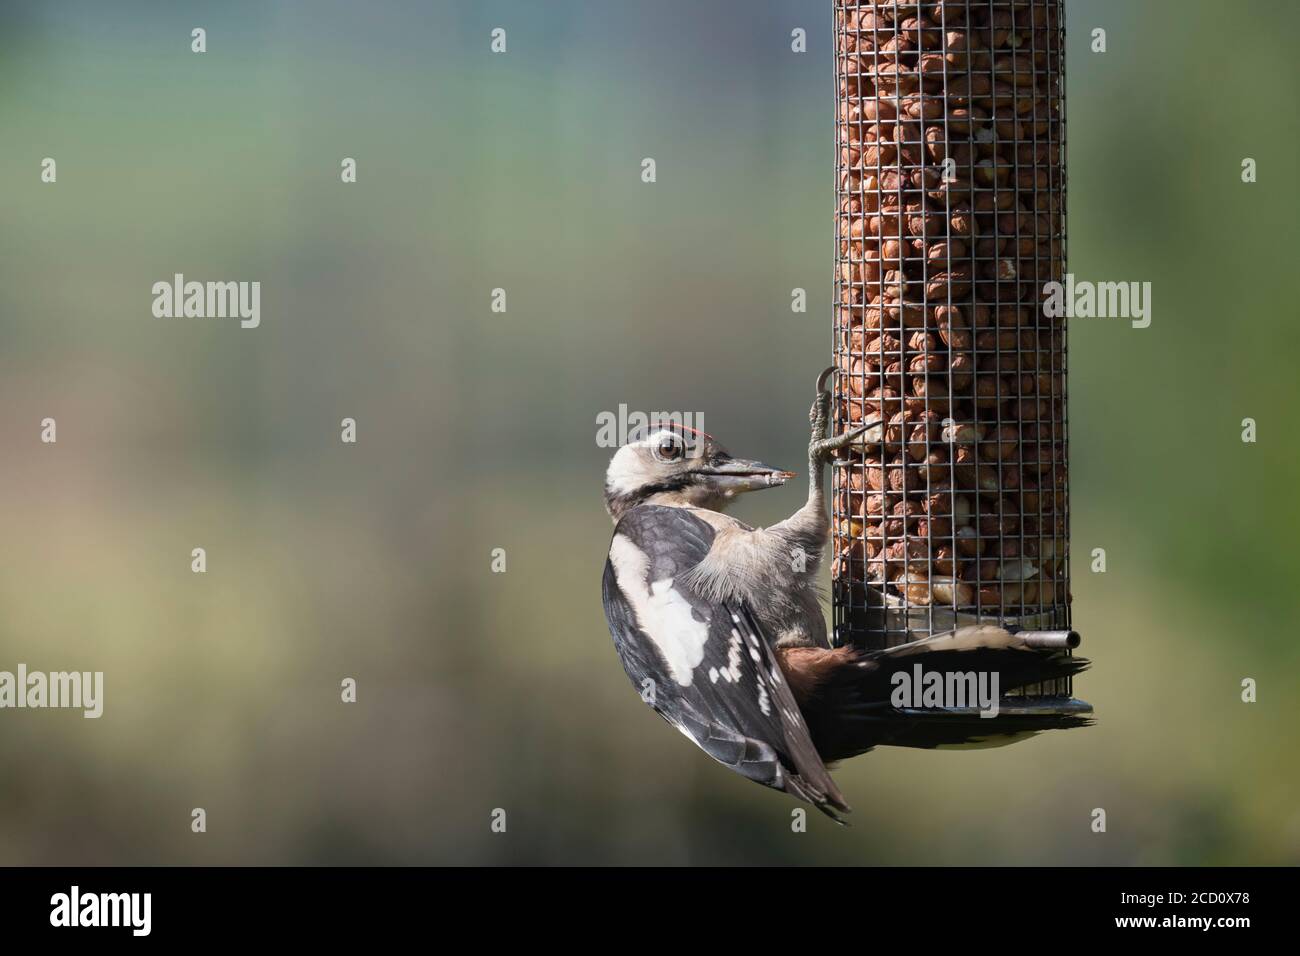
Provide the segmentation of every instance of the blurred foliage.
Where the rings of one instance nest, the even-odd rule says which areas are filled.
[[[1101,717],[1097,727],[976,753],[875,752],[840,770],[857,826],[789,832],[791,802],[725,773],[646,712],[622,674],[603,625],[598,581],[610,529],[598,495],[607,451],[594,446],[596,414],[617,407],[698,412],[733,449],[783,463],[801,461],[812,381],[829,356],[832,211],[830,5],[794,1],[298,3],[7,3],[0,6],[0,438],[6,451],[0,475],[0,665],[105,670],[106,716],[30,711],[0,713],[0,863],[1292,863],[1300,861],[1294,615],[1299,464],[1287,425],[1299,407],[1293,258],[1297,244],[1295,5],[1253,0],[1233,6],[1234,33],[1211,0],[1069,3],[1070,269],[1082,278],[1153,282],[1153,326],[1078,319],[1070,336],[1076,621],[1097,664],[1076,686]],[[262,326],[151,318],[149,286],[173,275],[263,281]],[[797,506],[795,487],[743,503],[741,516],[765,524]],[[488,55],[488,31],[507,27],[509,54]],[[57,417],[59,444],[39,444],[36,422]],[[341,157],[359,159],[360,183],[338,183]],[[358,445],[337,441],[342,416],[359,420]],[[58,159],[58,186],[39,184],[42,157]],[[1257,705],[1238,701],[1243,676],[1261,681]],[[1109,52],[1088,52],[1091,26],[1107,27]],[[788,52],[793,26],[809,30],[809,54]],[[208,28],[209,53],[189,53],[192,26]],[[189,810],[207,808],[209,834],[190,834]],[[359,703],[339,703],[341,677],[358,679]],[[794,286],[809,289],[809,314],[789,313]],[[1241,157],[1259,160],[1259,183],[1240,183]],[[508,835],[488,832],[493,807],[509,811]],[[489,574],[491,548],[507,548],[508,573]],[[1259,444],[1239,442],[1244,416],[1259,420]],[[1089,832],[1091,808],[1107,808],[1109,833]],[[208,548],[208,574],[188,570],[194,546]],[[1092,548],[1107,549],[1108,573],[1087,572]],[[658,183],[638,181],[642,157],[657,159]],[[495,286],[509,293],[506,315],[487,308]]]

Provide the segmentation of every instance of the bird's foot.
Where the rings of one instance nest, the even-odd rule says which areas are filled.
[[[827,464],[835,453],[849,446],[862,437],[873,425],[864,425],[831,438],[811,441],[809,448],[809,461],[819,464]]]
[[[826,464],[836,452],[846,447],[862,436],[875,423],[864,425],[834,437],[828,437],[832,391],[830,382],[838,370],[833,366],[820,373],[816,386],[818,394],[810,411],[811,437],[808,453],[810,464],[814,466]]]
[[[809,418],[812,434],[812,441],[816,442],[825,438],[830,419],[830,409],[833,392],[830,383],[837,371],[836,367],[832,366],[823,371],[817,379],[816,388],[817,394],[809,414]]]

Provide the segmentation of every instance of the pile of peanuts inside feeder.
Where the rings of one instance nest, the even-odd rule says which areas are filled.
[[[1043,315],[1044,283],[1061,280],[1064,270],[1064,193],[1062,99],[1062,12],[1059,0],[948,0],[840,3],[836,4],[838,106],[837,131],[836,428],[875,423],[834,468],[836,614],[851,633],[867,629],[913,636],[973,620],[993,620],[1031,627],[1069,627],[1064,320]]]

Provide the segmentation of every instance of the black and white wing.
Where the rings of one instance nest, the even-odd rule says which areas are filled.
[[[607,621],[622,663],[636,688],[655,710],[717,761],[745,777],[811,802],[831,817],[848,808],[820,758],[771,646],[749,607],[730,601],[713,602],[686,583],[686,574],[709,553],[715,529],[687,509],[642,504],[628,512],[617,525],[604,572],[603,593]]]

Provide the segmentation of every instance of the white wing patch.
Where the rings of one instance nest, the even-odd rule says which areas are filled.
[[[695,608],[687,598],[673,588],[673,579],[663,579],[646,586],[648,558],[627,536],[616,533],[611,544],[610,557],[619,587],[631,605],[641,629],[656,646],[668,666],[672,678],[681,686],[689,686],[693,680],[693,671],[702,662],[709,633],[709,619],[698,620]]]

